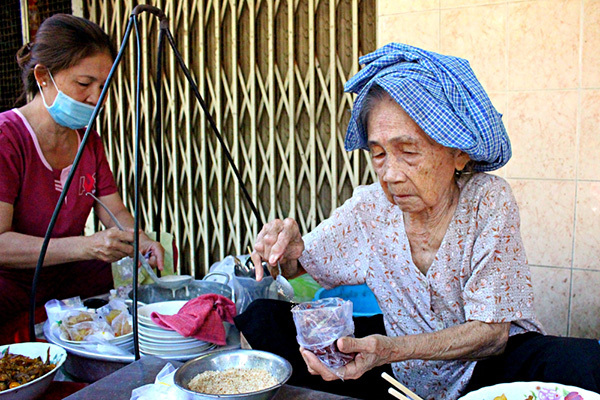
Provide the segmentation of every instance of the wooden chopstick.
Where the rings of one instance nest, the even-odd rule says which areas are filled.
[[[396,398],[402,400],[412,400],[402,394],[396,390],[392,388],[389,388],[388,391],[389,395],[390,394]]]
[[[407,388],[384,371],[381,376],[390,383],[395,386],[410,397],[408,400],[423,400],[423,399]],[[390,394],[392,394],[391,391]]]

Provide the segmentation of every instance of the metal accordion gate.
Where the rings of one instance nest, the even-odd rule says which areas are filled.
[[[308,232],[350,196],[355,186],[372,182],[374,176],[367,155],[361,151],[345,153],[343,140],[354,96],[342,92],[345,81],[359,70],[358,57],[375,49],[375,0],[220,0],[152,0],[147,3],[163,10],[169,19],[169,28],[223,136],[263,221],[291,216],[297,220],[303,232]],[[217,140],[168,46],[163,61],[164,83],[160,91],[155,87],[158,20],[143,14],[140,20],[142,42],[141,144],[143,164],[140,182],[141,227],[169,232],[174,235],[180,256],[182,272],[203,276],[212,263],[230,255],[245,254],[260,229]],[[135,41],[132,36],[98,124],[98,130],[103,138],[109,160],[126,206],[133,210],[134,168]],[[83,0],[82,15],[100,24],[119,46],[133,5],[121,0]],[[164,130],[160,147],[156,143],[155,120],[162,117]],[[163,157],[165,174],[157,176],[157,157]],[[159,112],[155,107],[157,95],[162,95],[163,110]],[[164,189],[158,194],[156,188],[160,178]],[[162,205],[160,216],[155,212],[160,201]]]

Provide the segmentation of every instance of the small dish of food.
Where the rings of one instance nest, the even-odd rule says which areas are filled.
[[[67,352],[61,347],[50,343],[34,342],[20,343],[0,346],[0,400],[32,400],[40,397],[47,389],[57,372],[67,358]]]
[[[541,399],[564,400],[600,400],[600,394],[572,386],[564,385],[556,383],[536,382],[515,382],[511,383],[506,383],[485,387],[469,393],[458,400],[537,400]]]
[[[239,399],[248,400],[268,400],[272,398],[286,381],[292,376],[292,366],[288,361],[281,357],[265,351],[240,349],[218,351],[206,354],[187,362],[177,370],[174,376],[174,381],[176,386],[187,393],[191,398],[200,400],[223,399],[235,400]]]

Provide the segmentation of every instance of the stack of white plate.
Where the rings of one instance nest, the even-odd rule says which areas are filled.
[[[187,301],[167,301],[165,302],[152,303],[138,308],[138,327],[139,347],[141,355],[153,355],[167,360],[186,361],[196,357],[217,346],[212,343],[203,341],[193,338],[185,337],[175,331],[165,329],[152,322],[150,315],[154,312],[164,315],[175,315]]]

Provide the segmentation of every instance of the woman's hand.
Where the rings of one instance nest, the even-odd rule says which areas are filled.
[[[347,337],[338,339],[336,344],[339,350],[344,353],[356,354],[354,359],[343,367],[337,372],[345,379],[358,379],[366,372],[378,366],[392,362],[387,358],[391,352],[392,340],[386,336],[380,335],[372,335],[359,339]],[[309,371],[312,375],[320,375],[324,380],[329,381],[339,379],[339,377],[328,369],[312,352],[301,347],[300,352],[306,363]]]
[[[264,272],[261,264],[264,259],[267,263],[272,276],[276,276],[277,266],[278,261],[282,268],[282,274],[287,278],[295,277],[299,272],[298,260],[304,249],[304,243],[297,222],[291,218],[287,218],[283,220],[276,219],[263,226],[256,239],[251,257],[255,267],[257,282],[263,278]]]
[[[132,256],[134,248],[132,244],[134,239],[133,231],[122,231],[115,227],[112,228],[103,230],[87,237],[89,245],[87,252],[90,256],[86,259],[95,259],[110,263],[117,261],[127,256]]]
[[[148,259],[149,264],[153,267],[157,267],[161,272],[164,268],[164,253],[165,251],[163,247],[159,242],[152,240],[146,235],[144,233],[140,233],[140,252],[145,255],[148,254],[150,255]]]

